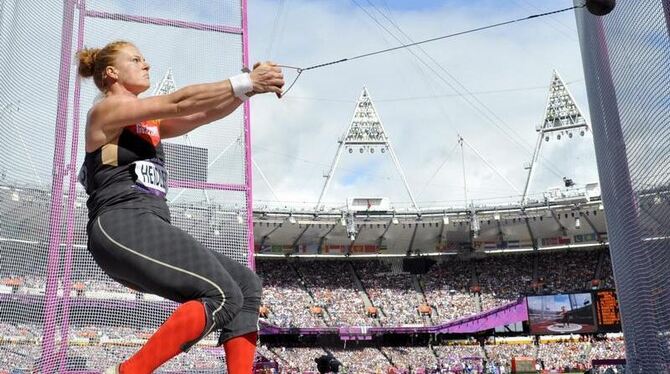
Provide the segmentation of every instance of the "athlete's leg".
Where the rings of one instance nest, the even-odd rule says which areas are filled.
[[[138,351],[131,357],[121,364],[119,368],[121,374],[132,374],[151,373],[167,361],[184,351],[186,347],[190,346],[199,340],[207,328],[206,308],[200,300],[191,300],[179,306]]]
[[[123,209],[106,212],[94,221],[89,231],[89,249],[96,261],[105,272],[122,283],[135,285],[140,291],[152,293],[185,304],[179,307],[140,351],[122,366],[122,372],[150,373],[163,363],[188,348],[210,332],[231,322],[243,307],[243,294],[237,283],[219,262],[213,252],[205,248],[188,234],[150,212],[142,210]]]
[[[258,320],[262,289],[260,278],[252,271],[238,262],[220,253],[215,253],[217,259],[238,284],[243,294],[243,303],[241,311],[232,321],[222,327],[221,334],[219,338],[219,345],[223,345],[226,355],[226,363],[229,374],[247,374],[252,372],[257,339]]]
[[[219,340],[219,345],[234,337],[258,330],[258,325],[259,309],[261,301],[262,287],[261,281],[257,274],[245,266],[227,256],[217,252],[212,251],[217,260],[236,282],[242,292],[243,298],[242,308],[236,317],[228,323],[221,326],[221,334]]]

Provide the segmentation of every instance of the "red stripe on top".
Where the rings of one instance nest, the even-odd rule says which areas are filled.
[[[148,120],[132,125],[126,127],[128,130],[146,141],[150,143],[155,147],[160,143],[160,131],[159,133],[160,120]]]

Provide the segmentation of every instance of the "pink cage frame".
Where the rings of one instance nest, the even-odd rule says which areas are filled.
[[[75,198],[67,198],[67,205],[63,212],[63,194],[67,177],[68,183],[67,197],[76,196],[77,152],[79,139],[80,79],[74,79],[74,94],[72,102],[72,117],[70,153],[69,163],[66,164],[66,141],[68,133],[68,111],[71,105],[67,94],[70,92],[72,59],[74,54],[73,41],[75,18],[75,11],[78,10],[76,45],[77,50],[83,47],[85,24],[87,18],[99,18],[233,34],[241,35],[242,41],[242,62],[245,67],[249,65],[248,40],[247,0],[241,0],[241,28],[228,26],[103,12],[86,9],[86,0],[63,0],[64,5],[61,42],[58,98],[55,134],[54,163],[49,218],[49,236],[47,280],[45,292],[44,327],[41,351],[42,365],[40,372],[51,373],[63,373],[68,343],[70,297],[63,297],[61,308],[63,318],[59,327],[57,323],[59,302],[57,294],[59,281],[62,281],[63,295],[69,295],[72,288],[71,272],[72,268]],[[233,191],[245,192],[247,215],[246,223],[248,239],[247,262],[250,269],[255,269],[253,228],[250,111],[250,104],[248,100],[244,105],[245,163],[245,184],[203,183],[194,184],[188,181],[170,181],[170,187]],[[59,278],[58,265],[61,254],[64,259],[63,278]],[[65,239],[61,232],[63,213],[65,213]],[[60,341],[57,348],[56,329],[60,328]]]

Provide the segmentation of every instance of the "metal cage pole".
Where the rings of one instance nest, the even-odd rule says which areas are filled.
[[[65,145],[67,134],[68,95],[70,84],[70,77],[72,62],[72,39],[74,20],[75,0],[63,0],[63,14],[59,79],[58,84],[58,92],[57,117],[55,131],[54,158],[49,219],[49,242],[47,262],[47,277],[45,293],[43,336],[39,366],[42,372],[47,373],[54,372],[55,361],[50,358],[54,358],[55,342],[56,318],[58,312],[58,266],[59,262],[61,221],[63,212],[63,188],[66,171],[65,164]]]
[[[254,245],[253,226],[253,211],[252,188],[252,155],[251,146],[250,103],[248,99],[244,104],[245,163],[246,200],[246,205],[247,219],[246,221],[248,233],[248,253],[247,266],[255,271]],[[249,66],[248,33],[248,8],[247,0],[241,0],[242,4],[242,30],[243,64],[245,67]]]

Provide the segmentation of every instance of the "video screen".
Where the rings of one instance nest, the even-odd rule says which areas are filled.
[[[591,333],[596,331],[596,325],[594,315],[593,299],[591,293],[577,293],[573,294],[563,294],[532,296],[527,297],[528,310],[530,330],[531,334],[566,334]]]

